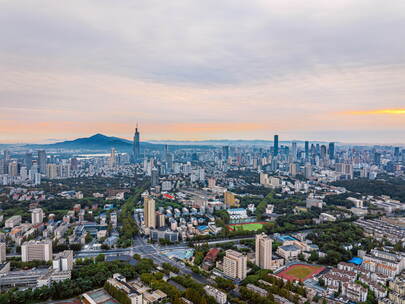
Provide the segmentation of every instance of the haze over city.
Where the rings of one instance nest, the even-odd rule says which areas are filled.
[[[0,128],[0,143],[32,142],[43,143],[88,136],[96,133],[131,138],[136,122],[140,121],[145,140],[272,139],[273,134],[279,134],[284,139],[337,141],[351,143],[403,143],[405,131],[405,45],[401,39],[405,25],[405,1],[399,1],[346,1],[170,1],[69,1],[63,4],[53,1],[15,1],[0,2]]]

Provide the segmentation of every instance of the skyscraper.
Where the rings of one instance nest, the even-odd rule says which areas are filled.
[[[28,170],[30,170],[32,166],[32,159],[33,161],[32,153],[30,152],[26,152],[24,159],[24,163]]]
[[[134,162],[138,162],[140,159],[140,134],[138,130],[138,126],[137,124],[135,131],[133,145],[133,152]]]
[[[229,156],[229,146],[224,146],[222,147],[223,153],[223,158],[226,162],[228,160]]]
[[[274,146],[273,155],[276,156],[278,155],[279,149],[279,137],[278,135],[274,135]]]
[[[155,204],[155,200],[149,197],[145,197],[144,202],[144,221],[145,227],[150,228],[156,228],[156,215]]]
[[[291,151],[292,161],[295,161],[297,156],[297,142],[293,141],[295,142],[292,142],[292,146]]]
[[[263,233],[261,234],[256,235],[256,244],[255,253],[256,257],[255,261],[256,265],[263,269],[270,269],[272,265],[272,239],[267,236],[267,235]]]
[[[155,187],[159,185],[159,172],[157,168],[153,168],[151,172],[151,180],[152,184],[151,182],[152,187]]]
[[[305,159],[308,160],[309,158],[309,141],[305,141]]]
[[[46,151],[44,150],[38,150],[38,162],[39,172],[42,174],[46,174],[47,170],[47,158]]]
[[[329,145],[329,159],[331,159],[331,160],[335,158],[335,144],[334,142],[330,142]]]

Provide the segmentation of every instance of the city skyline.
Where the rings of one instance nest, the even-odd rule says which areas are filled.
[[[359,143],[399,144],[405,142],[405,107],[403,100],[405,93],[405,46],[398,38],[398,30],[405,27],[405,2],[393,0],[382,7],[377,1],[341,1],[334,3],[319,1],[250,1],[232,1],[195,3],[179,1],[167,3],[144,1],[123,1],[119,3],[73,1],[62,8],[52,1],[45,1],[40,7],[33,1],[0,2],[0,31],[5,42],[0,47],[0,143],[49,142],[88,136],[100,133],[131,139],[136,121],[140,121],[144,140],[271,139],[274,133],[291,140],[313,140]]]

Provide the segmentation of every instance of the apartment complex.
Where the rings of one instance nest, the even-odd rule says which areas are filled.
[[[246,278],[247,272],[247,256],[241,253],[230,249],[226,251],[226,254],[224,258],[223,263],[224,274],[229,277],[242,280]]]
[[[32,241],[25,242],[21,247],[22,262],[27,262],[36,260],[47,261],[51,261],[53,256],[52,255],[52,241],[50,240],[38,241],[30,240]]]

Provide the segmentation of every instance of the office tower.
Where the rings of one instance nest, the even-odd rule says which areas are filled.
[[[297,144],[296,142],[292,142],[292,146],[291,151],[292,161],[295,161],[297,156]]]
[[[264,233],[256,235],[255,245],[256,244],[255,250],[255,254],[256,258],[255,261],[256,265],[263,269],[271,269],[272,263],[272,239],[268,237],[265,233]]]
[[[322,160],[326,160],[327,156],[327,150],[326,145],[322,145],[320,149],[321,150],[320,153],[320,157]]]
[[[305,164],[304,171],[304,175],[306,179],[311,179],[312,175],[312,167],[310,163],[306,163],[308,164]]]
[[[278,155],[279,151],[279,137],[278,135],[274,135],[274,140],[273,155],[276,156]]]
[[[57,254],[55,256],[53,259],[53,270],[56,271],[71,271],[73,268],[73,251],[71,250],[64,250],[64,251]]]
[[[6,261],[6,243],[2,242],[0,244],[0,263],[2,263]]]
[[[157,168],[153,168],[151,172],[151,183],[152,187],[155,187],[159,185],[159,173]]]
[[[328,149],[329,155],[329,159],[333,160],[335,157],[335,144],[334,142],[330,142],[329,145],[329,151]]]
[[[224,194],[224,202],[227,208],[228,207],[232,207],[236,205],[236,201],[235,196],[232,192],[228,191],[225,191]]]
[[[47,158],[46,151],[44,150],[38,150],[38,161],[39,173],[44,174],[46,174],[47,168]]]
[[[42,209],[40,208],[36,208],[32,210],[31,217],[31,221],[33,225],[39,224],[43,222],[44,214]]]
[[[149,197],[145,197],[144,202],[144,224],[146,228],[156,228],[156,215],[155,204],[155,200]]]
[[[141,157],[140,156],[140,134],[138,130],[138,126],[137,124],[135,131],[133,143],[133,152],[134,162],[138,162],[139,161]]]
[[[399,147],[395,147],[394,150],[394,155],[395,161],[399,161],[400,153],[400,149]]]
[[[57,176],[57,166],[58,165],[50,163],[52,164],[47,164],[46,169],[46,177],[49,179],[55,179]]]
[[[223,260],[223,265],[224,273],[225,275],[235,279],[239,279],[242,280],[246,278],[247,268],[247,257],[241,253],[230,249],[225,251],[226,254]]]
[[[77,158],[72,158],[70,161],[71,170],[76,171],[74,170],[78,170],[79,164],[79,162]]]
[[[24,160],[25,167],[29,170],[31,169],[32,165],[32,163],[33,157],[31,152],[27,152],[25,155]]]
[[[309,158],[309,141],[305,141],[304,150],[305,148],[305,159],[308,160]]]
[[[52,241],[50,240],[38,241],[33,240],[26,242],[21,246],[21,250],[22,262],[27,262],[36,260],[43,261],[51,261],[53,256],[52,255]]]
[[[229,157],[229,146],[224,146],[222,147],[223,153],[223,160],[227,161]]]
[[[374,155],[374,164],[377,165],[381,165],[381,154],[377,152],[375,152]]]
[[[11,159],[11,155],[9,150],[4,150],[3,155],[3,157],[6,162],[10,160]]]
[[[168,149],[168,145],[166,144],[165,143],[164,150],[163,160],[166,162],[168,161],[168,152],[169,154]]]

